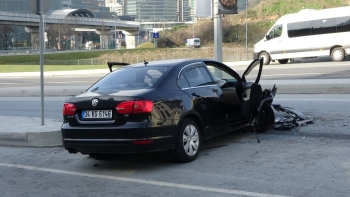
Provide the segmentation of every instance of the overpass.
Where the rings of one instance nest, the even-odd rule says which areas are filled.
[[[95,18],[92,12],[86,9],[66,9],[60,10],[49,11],[44,17],[45,28],[50,28],[50,24],[58,24],[71,25],[75,32],[75,40],[81,40],[77,37],[79,36],[78,32],[87,31],[94,31],[100,35],[100,42],[102,48],[108,48],[109,44],[109,41],[113,40],[113,36],[115,33],[115,29],[122,32],[126,35],[125,40],[126,44],[126,48],[135,48],[135,39],[140,27],[140,23],[131,21],[125,21],[99,18]],[[14,25],[21,26],[25,26],[26,31],[31,34],[31,42],[33,43],[38,40],[39,34],[39,16],[31,13],[18,13],[2,11],[0,13],[0,24]]]

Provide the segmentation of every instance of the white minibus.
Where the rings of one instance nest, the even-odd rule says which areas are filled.
[[[263,57],[264,59],[264,64],[266,65],[276,60],[283,65],[293,58],[302,58],[324,56],[330,56],[335,61],[343,61],[346,56],[350,53],[350,6],[346,7],[333,8],[320,10],[308,9],[301,10],[297,13],[289,14],[285,15],[278,19],[265,36],[264,38],[254,45],[254,58]]]

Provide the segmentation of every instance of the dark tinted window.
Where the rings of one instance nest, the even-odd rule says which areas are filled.
[[[349,32],[350,30],[350,15],[349,17],[329,18],[317,20],[302,22],[293,23],[287,24],[288,36],[289,38],[302,36],[315,35],[326,34],[340,32]]]
[[[202,67],[196,67],[189,70],[184,73],[185,76],[187,80],[191,87],[194,87],[204,85],[213,84],[213,82],[209,74],[205,68],[206,67],[200,66]]]
[[[306,22],[301,22],[291,23],[287,24],[288,37],[292,38],[293,37],[309,36],[311,33],[311,27],[310,29],[311,24],[310,21],[304,21]]]
[[[336,33],[336,22],[335,18],[328,18],[330,19],[325,19],[315,20],[311,21],[311,34],[314,35],[325,34],[332,33]]]
[[[183,74],[182,73],[177,81],[178,86],[181,88],[186,88],[190,87],[189,84]]]
[[[336,19],[337,28],[337,32],[349,32],[350,30],[350,16],[346,16],[348,17],[340,17]]]
[[[96,92],[108,90],[113,89],[111,90],[116,90],[123,89],[121,90],[129,89],[152,88],[156,82],[166,74],[170,67],[152,67],[144,66],[142,67],[125,67],[117,69],[103,78],[87,90],[89,91]]]

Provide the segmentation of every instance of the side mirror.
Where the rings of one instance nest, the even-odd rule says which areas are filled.
[[[226,81],[221,79],[217,81],[216,82],[218,86],[219,88],[220,86],[220,88],[226,84]]]
[[[270,40],[270,37],[268,33],[265,37],[266,37],[266,40]]]

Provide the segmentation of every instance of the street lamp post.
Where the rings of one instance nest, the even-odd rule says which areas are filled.
[[[117,49],[117,38],[118,40],[117,35],[117,18],[116,20],[117,16],[116,18],[117,14],[117,0],[115,0],[114,9],[114,49]]]
[[[114,35],[115,49],[117,49],[117,42],[116,27],[116,17],[117,13],[115,9],[114,18],[114,24],[115,22],[114,27]]]
[[[248,33],[247,20],[247,16],[248,4],[248,0],[246,0],[246,57],[248,61]]]

